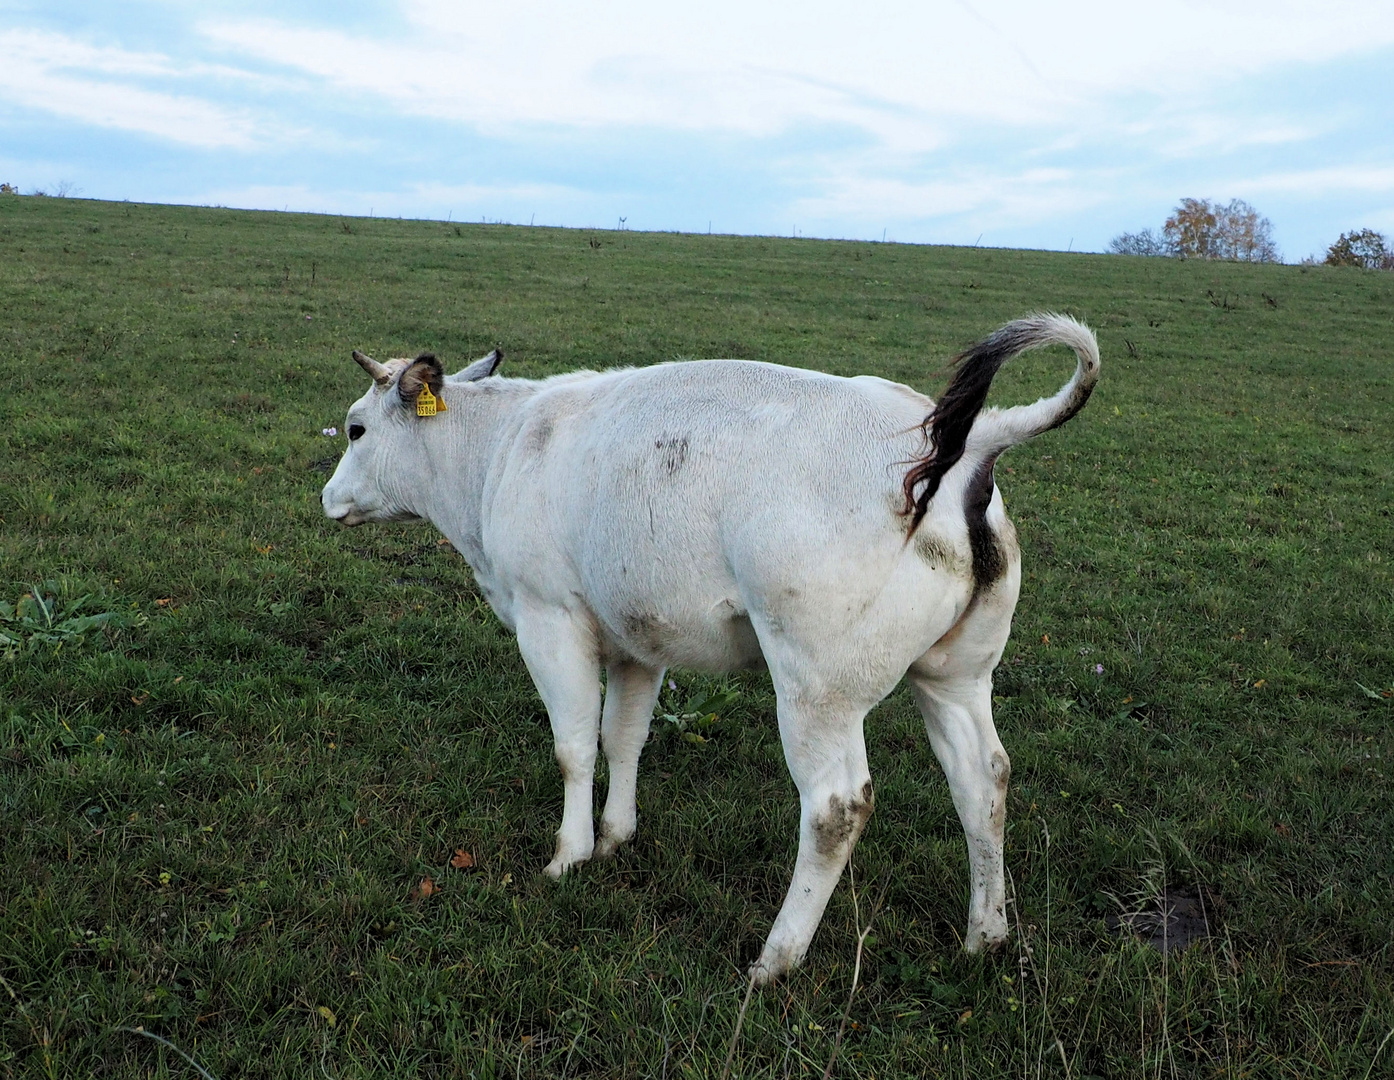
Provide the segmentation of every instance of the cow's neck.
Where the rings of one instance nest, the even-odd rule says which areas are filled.
[[[441,530],[477,574],[488,571],[482,545],[482,520],[484,496],[490,470],[509,440],[512,429],[516,428],[518,407],[532,393],[532,384],[525,380],[490,379],[488,386],[446,383],[444,393],[450,405],[441,425],[432,420],[426,441],[427,504],[416,511]]]

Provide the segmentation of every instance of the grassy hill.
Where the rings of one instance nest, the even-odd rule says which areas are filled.
[[[324,435],[365,387],[352,347],[380,357],[434,350],[453,369],[502,343],[513,376],[714,355],[890,376],[937,395],[947,356],[1027,310],[1064,309],[1097,329],[1105,362],[1100,390],[1077,420],[1004,458],[997,477],[1021,536],[1026,574],[1014,635],[996,679],[998,728],[1015,765],[1007,815],[1014,938],[1004,955],[972,959],[959,952],[968,889],[963,837],[912,703],[900,690],[867,719],[877,812],[854,858],[862,921],[886,881],[836,1071],[839,1076],[1376,1076],[1394,1067],[1394,792],[1394,598],[1391,594],[1394,275],[1319,267],[1244,266],[1037,252],[370,220],[0,196],[0,601],[0,887],[0,1077],[192,1076],[176,1053],[129,1027],[169,1038],[221,1080],[237,1077],[716,1076],[724,1062],[752,961],[793,867],[798,802],[782,761],[767,679],[674,676],[661,712],[722,685],[738,697],[699,745],[658,719],[640,769],[640,836],[616,859],[555,885],[542,879],[562,801],[545,715],[510,638],[490,615],[461,560],[426,526],[343,530],[322,518],[316,495],[344,442]],[[801,973],[751,1001],[736,1054],[736,1076],[822,1075],[851,985],[857,924],[844,880]],[[1113,926],[1177,893],[1203,900],[1214,934],[1166,956]],[[1001,374],[993,400],[1013,404],[1056,389],[1072,360],[1035,353]]]

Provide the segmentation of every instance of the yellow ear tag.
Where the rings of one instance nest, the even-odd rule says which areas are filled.
[[[434,416],[439,412],[448,411],[442,395],[439,399],[430,390],[428,386],[423,383],[417,399],[416,408],[417,416],[422,417]]]

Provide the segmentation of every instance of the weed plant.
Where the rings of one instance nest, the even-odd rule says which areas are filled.
[[[1364,1077],[1394,1075],[1394,792],[1394,606],[1391,591],[1394,276],[1324,267],[1257,266],[1037,252],[370,220],[0,196],[0,918],[0,1077],[192,1077],[180,1048],[216,1078],[711,1077],[721,1072],[754,959],[791,875],[798,816],[765,677],[672,674],[640,768],[640,834],[615,860],[554,883],[542,879],[562,801],[545,715],[517,653],[458,557],[426,526],[343,530],[322,518],[317,495],[344,442],[325,435],[365,387],[352,347],[382,358],[430,349],[458,367],[501,342],[514,376],[708,356],[742,357],[897,379],[937,395],[948,355],[1034,308],[1074,313],[1099,331],[1104,380],[1084,414],[1002,459],[997,476],[1021,536],[1026,571],[1014,635],[995,680],[998,728],[1014,763],[1007,817],[1014,939],[1002,955],[961,953],[968,887],[963,837],[912,703],[897,691],[866,722],[878,809],[855,855],[862,920],[885,887],[865,948],[845,879],[800,972],[750,1001],[731,1066],[735,1077],[822,1076],[862,964],[834,1070],[844,1077]],[[1205,902],[1212,935],[1164,954],[1114,927],[1170,890],[1189,890]],[[993,400],[1017,403],[1056,389],[1073,361],[1058,353],[1029,355],[1001,374]]]

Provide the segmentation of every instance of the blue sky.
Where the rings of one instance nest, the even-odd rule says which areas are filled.
[[[1286,259],[1319,253],[1343,230],[1372,226],[1394,237],[1394,3],[1360,1],[1118,4],[1117,0],[948,0],[772,3],[711,0],[688,10],[644,0],[562,5],[547,0],[296,3],[149,0],[124,3],[0,0],[0,178],[26,191],[69,185],[94,198],[595,227],[776,234],[1101,251],[1115,233],[1158,225],[1181,196],[1246,199],[1271,219]]]

